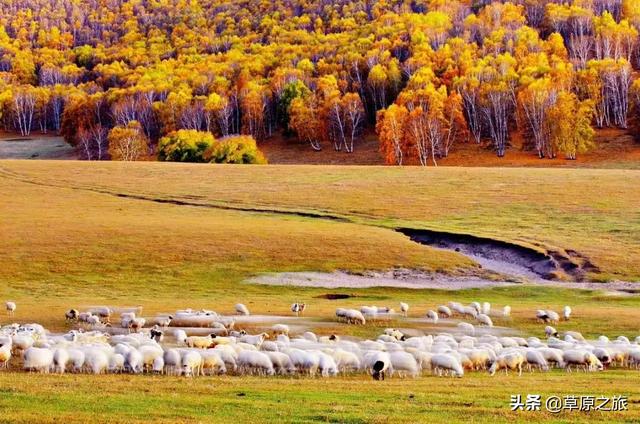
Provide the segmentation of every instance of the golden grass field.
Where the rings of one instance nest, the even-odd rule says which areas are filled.
[[[556,328],[581,331],[586,335],[640,335],[640,299],[636,296],[614,296],[599,292],[528,286],[454,292],[382,288],[337,290],[249,285],[242,281],[263,272],[344,269],[354,271],[405,267],[452,273],[480,273],[479,269],[463,256],[416,244],[390,229],[399,226],[444,230],[492,237],[540,248],[575,249],[590,258],[602,271],[592,279],[640,281],[640,171],[584,169],[417,168],[298,166],[222,166],[151,163],[117,163],[0,161],[0,300],[12,299],[18,303],[17,322],[38,322],[55,330],[67,330],[62,313],[68,308],[104,304],[119,306],[144,306],[144,315],[188,307],[205,307],[230,314],[234,304],[242,300],[254,313],[287,314],[291,302],[301,300],[311,304],[308,314],[318,322],[317,331],[373,337],[385,327],[351,327],[333,322],[334,308],[408,301],[413,317],[422,316],[427,309],[450,300],[484,300],[513,307],[511,320],[497,320],[495,325],[515,327],[525,335],[543,336],[543,326],[532,319],[534,309],[573,305],[575,319]],[[360,376],[333,379],[209,377],[192,380],[146,376],[58,376],[0,372],[0,421],[47,422],[138,422],[292,421],[375,422],[640,421],[639,371],[614,370],[596,374],[541,373],[490,377],[475,372],[459,380],[427,376],[414,380],[391,379],[382,383]],[[539,393],[544,394],[629,394],[630,411],[617,413],[513,413],[508,408],[509,394]],[[355,297],[334,301],[315,297],[329,292],[343,292]],[[1,314],[0,323],[11,321]]]

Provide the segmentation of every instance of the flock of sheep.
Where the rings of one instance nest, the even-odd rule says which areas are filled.
[[[71,309],[64,316],[75,328],[64,334],[52,334],[39,324],[11,324],[0,327],[0,368],[16,368],[45,373],[150,373],[191,376],[227,374],[246,375],[303,375],[329,377],[344,373],[367,373],[379,381],[391,376],[416,377],[424,373],[462,377],[465,372],[484,370],[493,375],[499,371],[548,370],[553,367],[594,371],[612,367],[640,368],[640,336],[631,341],[623,336],[611,341],[605,335],[588,342],[579,332],[567,331],[560,335],[550,324],[545,327],[546,339],[498,335],[491,331],[493,317],[508,318],[512,310],[508,305],[495,312],[490,304],[450,302],[427,312],[425,322],[437,329],[426,335],[388,327],[374,340],[360,340],[334,334],[319,336],[309,331],[294,335],[287,324],[278,323],[255,335],[235,327],[241,316],[251,315],[245,305],[237,304],[234,315],[224,316],[208,310],[184,310],[146,320],[139,316],[141,310],[121,310],[118,316],[112,307],[96,307],[84,312]],[[336,309],[338,321],[360,325],[408,316],[409,304],[400,303],[400,315],[388,307],[364,306],[359,309]],[[534,318],[546,324],[558,323],[560,315],[553,310],[538,310]],[[460,321],[455,327],[437,326],[452,322],[451,318],[474,320],[475,324]],[[294,303],[290,310],[297,316],[305,310],[306,304]],[[9,317],[17,310],[15,302],[6,302]],[[570,320],[572,310],[565,306],[562,319]]]

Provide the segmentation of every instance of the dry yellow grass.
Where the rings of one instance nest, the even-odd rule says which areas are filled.
[[[281,166],[247,167],[149,163],[133,164],[124,163],[36,162],[5,161],[0,164],[0,169],[16,178],[36,182],[160,200],[175,200],[203,205],[266,210],[300,211],[344,217],[355,222],[385,226],[411,226],[474,234],[549,248],[573,249],[589,257],[603,272],[596,279],[640,280],[640,223],[637,206],[640,200],[640,171],[626,170],[487,168],[427,168],[308,166]]]

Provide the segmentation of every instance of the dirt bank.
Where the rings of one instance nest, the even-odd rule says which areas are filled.
[[[336,271],[331,273],[313,272],[291,272],[264,274],[247,280],[248,283],[271,285],[284,285],[306,287],[337,288],[355,288],[388,287],[419,289],[459,290],[477,288],[505,287],[525,284],[501,280],[494,281],[477,277],[457,277],[423,272],[416,270],[396,269],[391,271],[381,272],[368,272],[356,275],[341,271]],[[628,282],[591,283],[585,282],[561,282],[537,279],[526,282],[528,284],[566,288],[593,290],[602,290],[622,295],[627,295],[640,292],[640,285]]]

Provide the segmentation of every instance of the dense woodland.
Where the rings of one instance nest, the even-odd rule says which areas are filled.
[[[640,80],[635,75],[640,65],[640,0],[577,0],[573,1],[521,0],[510,3],[457,0],[58,0],[3,0],[0,5],[0,118],[5,129],[27,135],[34,131],[61,133],[87,159],[133,160],[157,156],[160,160],[265,162],[254,142],[282,133],[308,144],[310,149],[333,149],[353,153],[364,130],[376,130],[385,161],[390,164],[416,163],[426,165],[455,152],[456,143],[482,143],[503,157],[515,132],[522,134],[533,156],[573,158],[592,147],[594,128],[628,128],[640,120]]]

